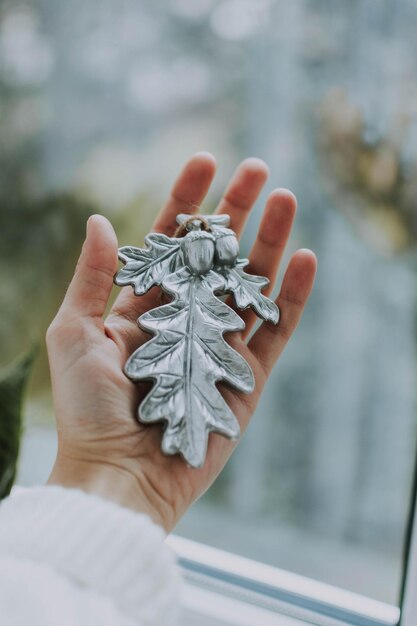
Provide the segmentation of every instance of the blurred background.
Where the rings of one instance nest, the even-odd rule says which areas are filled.
[[[141,244],[181,165],[196,150],[209,150],[218,158],[219,172],[204,208],[212,210],[236,164],[247,156],[259,156],[269,163],[272,173],[266,191],[276,186],[289,186],[299,197],[299,215],[291,247],[310,246],[318,253],[319,273],[314,294],[298,332],[275,370],[249,431],[219,480],[179,524],[179,534],[391,603],[397,603],[416,446],[416,418],[417,72],[417,4],[412,0],[173,0],[166,2],[151,0],[0,0],[0,359],[3,366],[41,339],[63,296],[84,236],[86,218],[93,212],[103,212],[114,224],[121,244]],[[43,348],[37,360],[25,413],[25,429],[18,483],[28,485],[45,481],[53,461],[56,443],[46,355]],[[241,247],[246,254],[263,205],[260,200]]]

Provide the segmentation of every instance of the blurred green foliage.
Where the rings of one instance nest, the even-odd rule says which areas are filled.
[[[42,337],[49,322],[57,310],[71,276],[84,237],[86,220],[90,214],[94,212],[94,207],[88,202],[67,194],[51,196],[39,199],[29,199],[23,195],[1,193],[0,198],[0,271],[2,306],[0,320],[1,366],[10,362],[14,355],[30,343]],[[44,351],[38,364],[34,384],[40,386],[47,378],[46,356]]]
[[[34,348],[5,370],[0,377],[0,500],[9,494],[14,482],[16,475],[22,429],[22,411],[23,401],[28,381],[38,349]]]

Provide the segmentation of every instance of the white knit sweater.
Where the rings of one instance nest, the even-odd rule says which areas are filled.
[[[52,486],[31,488],[14,494],[0,504],[0,626],[138,626],[170,626],[177,621],[180,585],[180,578],[173,554],[165,544],[163,531],[145,515],[136,513],[93,495],[76,490]]]

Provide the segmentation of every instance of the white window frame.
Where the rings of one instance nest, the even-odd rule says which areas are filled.
[[[417,467],[416,463],[409,522],[404,552],[405,558],[401,597],[399,601],[400,607],[381,602],[274,567],[174,535],[167,540],[178,557],[186,582],[183,604],[189,619],[184,626],[278,626],[302,626],[308,624],[316,626],[417,626]]]
[[[167,541],[178,556],[186,582],[183,604],[188,620],[185,625],[202,626],[244,626],[256,625],[269,626],[303,626],[307,624],[318,626],[400,626],[400,608],[393,606],[261,563],[176,536],[171,536]],[[417,619],[408,623],[401,622],[401,626],[417,626]]]

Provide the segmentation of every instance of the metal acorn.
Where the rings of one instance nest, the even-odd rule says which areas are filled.
[[[207,272],[212,268],[215,251],[215,241],[213,235],[207,231],[201,230],[191,230],[183,239],[181,243],[181,248],[184,265],[189,267],[192,272],[199,275]]]
[[[230,229],[223,228],[225,229],[218,229],[215,233],[216,242],[215,245],[215,258],[216,264],[220,265],[229,266],[234,265],[239,255],[239,244],[235,233]]]

